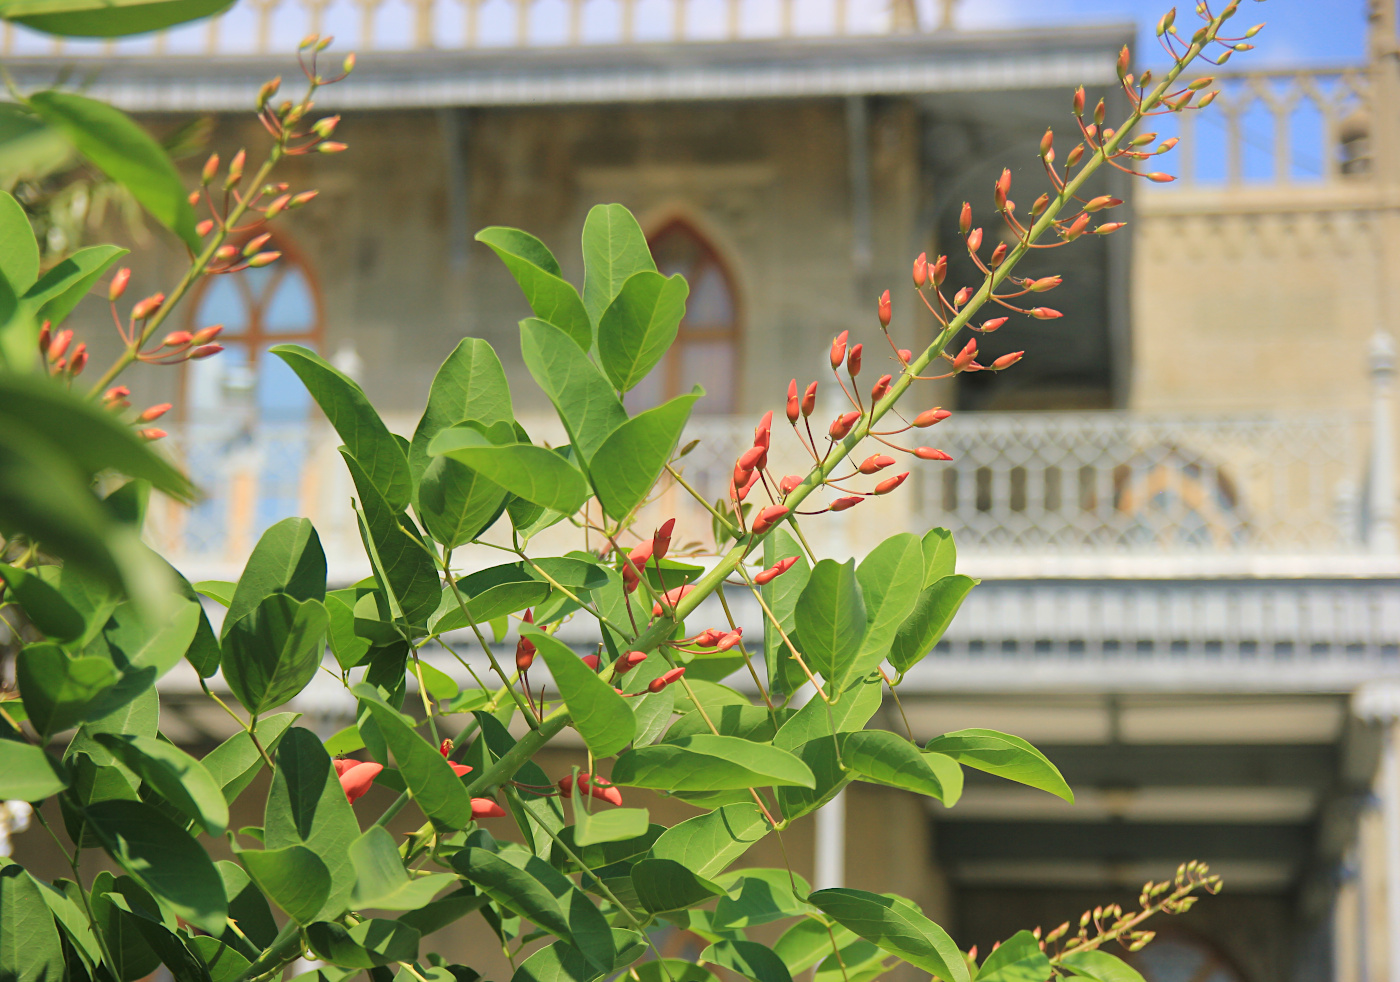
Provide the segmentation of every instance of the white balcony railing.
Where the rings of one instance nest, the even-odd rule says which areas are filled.
[[[815,546],[833,556],[855,554],[894,530],[948,526],[965,555],[993,557],[1175,557],[1189,568],[1194,557],[1344,556],[1371,548],[1393,523],[1367,504],[1373,421],[1353,415],[1160,417],[1115,413],[1015,414],[958,414],[918,437],[953,454],[952,463],[910,462],[914,476],[901,492],[841,515],[814,516],[803,523]],[[302,513],[316,521],[336,578],[347,581],[368,572],[348,502],[354,492],[335,449],[340,440],[323,423],[253,429],[188,428],[174,436],[175,446],[208,496],[192,510],[159,509],[151,522],[154,544],[193,577],[234,577],[261,530],[280,518]],[[752,419],[697,418],[685,437],[701,441],[682,463],[685,478],[711,502],[725,495],[734,459],[751,443]],[[676,516],[684,538],[710,545],[710,518],[700,505],[678,487],[667,486],[641,522]],[[804,464],[794,441],[778,433],[771,462],[776,473],[799,472]],[[576,548],[580,533],[565,525],[540,547]],[[808,507],[820,507],[831,494],[809,498]],[[537,439],[549,429],[532,423]]]
[[[341,47],[364,52],[380,51],[554,48],[604,44],[675,43],[804,37],[872,36],[919,27],[916,0],[516,0],[245,0],[214,20],[162,32],[151,37],[111,42],[65,42],[7,25],[0,40],[0,54],[11,55],[89,54],[98,55],[251,55],[289,52],[308,32],[335,34]]]

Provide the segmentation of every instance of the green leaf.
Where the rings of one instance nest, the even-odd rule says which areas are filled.
[[[314,676],[321,661],[329,619],[324,605],[313,598],[300,603],[287,594],[274,594],[263,599],[258,607],[228,628],[223,639],[221,662],[225,679],[231,691],[251,714],[257,715],[283,704],[302,691]]]
[[[6,0],[0,7],[0,16],[40,32],[67,37],[114,37],[154,32],[183,23],[216,15],[229,7],[233,0]]]
[[[685,314],[688,285],[679,273],[666,277],[655,271],[642,270],[629,277],[598,320],[598,353],[604,369],[616,388],[624,393],[640,383],[663,358],[676,338],[678,327]]]
[[[735,737],[699,734],[668,743],[634,749],[621,755],[614,766],[611,778],[615,784],[669,791],[717,791],[791,785],[813,788],[815,779],[807,765],[787,751]]]
[[[461,778],[457,776],[441,753],[415,732],[390,707],[374,702],[365,702],[392,754],[407,785],[409,795],[439,829],[460,830],[472,822],[471,798]]]
[[[151,624],[132,603],[123,604],[116,608],[100,636],[85,651],[100,652],[103,648],[123,675],[122,681],[102,698],[97,711],[104,714],[111,712],[148,688],[180,662],[196,635],[202,611],[197,602],[177,600],[178,606],[172,616],[160,623]]]
[[[858,566],[857,575],[867,615],[867,626],[849,676],[838,685],[838,690],[844,690],[852,677],[867,674],[877,668],[888,654],[896,633],[919,598],[923,573],[923,552],[919,538],[909,533],[902,533],[886,539],[874,548]]]
[[[580,845],[575,838],[576,826],[565,826],[557,833],[562,843],[590,869],[596,869],[634,860],[646,854],[665,830],[664,826],[652,824],[641,835],[628,839]],[[577,872],[577,867],[557,841],[551,844],[550,862],[556,867],[566,872]]]
[[[129,250],[111,245],[97,245],[78,250],[55,265],[21,295],[21,303],[27,308],[34,311],[34,319],[41,322],[47,320],[55,327],[63,322],[76,305],[87,296],[90,289],[108,268],[119,259],[128,254]]]
[[[569,880],[539,857],[511,855],[521,866],[481,848],[470,847],[452,856],[452,865],[500,905],[574,945],[597,967],[610,971],[616,956],[608,923],[593,902]]]
[[[1076,976],[1089,979],[1093,982],[1144,982],[1143,976],[1136,970],[1121,959],[1107,952],[1095,949],[1091,950],[1066,952],[1061,956],[1060,965],[1066,968]]]
[[[20,800],[32,802],[40,801],[68,787],[68,781],[59,767],[42,749],[14,740],[0,740],[0,799]]]
[[[922,539],[925,571],[922,587],[926,589],[939,579],[955,574],[956,556],[956,547],[951,533],[945,528],[936,528],[926,532]]]
[[[220,787],[226,802],[231,804],[251,782],[263,766],[263,759],[247,733],[240,730],[202,758],[201,763]],[[263,718],[258,721],[256,730],[259,741],[270,755],[274,752],[284,734],[301,714],[288,712]]]
[[[833,942],[838,946],[844,946],[856,937],[845,928],[838,924],[829,929],[821,920],[809,919],[799,922],[784,932],[773,947],[792,973],[802,972],[816,965],[831,954]]]
[[[792,982],[788,968],[773,950],[757,942],[725,939],[712,944],[701,953],[701,960],[718,965],[756,982]]]
[[[287,518],[274,524],[263,533],[247,561],[240,579],[231,592],[227,591],[228,584],[218,581],[203,581],[195,589],[225,604],[228,608],[221,631],[224,636],[233,625],[255,610],[266,598],[275,594],[285,594],[298,601],[324,600],[327,569],[326,558],[318,535],[309,519]]]
[[[926,917],[916,905],[906,899],[885,896],[848,888],[832,888],[814,892],[808,897],[809,902],[861,937],[948,982],[970,982],[970,975],[964,956],[947,932]]]
[[[843,693],[840,699],[828,708],[820,698],[810,700],[781,726],[773,742],[775,746],[794,752],[801,746],[824,737],[829,738],[833,732],[842,733],[862,730],[882,705],[882,684],[878,679],[873,682],[866,682]]]
[[[499,358],[488,342],[475,338],[464,338],[441,365],[430,388],[425,409],[412,438],[409,456],[409,467],[416,487],[430,461],[428,447],[433,438],[445,429],[471,420],[489,425],[499,422],[514,423],[509,385]]]
[[[416,960],[420,938],[419,932],[400,920],[367,919],[347,929],[339,924],[320,922],[309,925],[305,931],[313,953],[332,964],[349,968],[366,968]]]
[[[54,919],[37,883],[23,867],[0,856],[0,978],[17,982],[63,982],[66,978],[61,940]]]
[[[326,865],[331,877],[331,890],[318,918],[338,917],[346,908],[356,874],[348,852],[350,844],[361,834],[358,823],[320,740],[309,730],[295,726],[287,731],[278,750],[277,767],[268,796],[264,823],[266,848],[275,850],[291,845],[306,845]]]
[[[189,944],[207,967],[211,982],[234,982],[243,975],[251,963],[244,953],[212,937],[200,935],[191,939]]]
[[[665,831],[651,848],[651,855],[658,859],[673,859],[700,876],[716,876],[768,833],[768,821],[752,801],[745,801],[721,807],[678,823]]]
[[[577,344],[570,343],[568,337],[557,327],[538,319],[527,319],[520,323],[522,357],[531,375],[555,407],[574,447],[584,463],[585,472],[590,472],[592,456],[612,432],[628,420],[627,414],[608,380]]]
[[[1039,941],[1030,931],[1021,930],[989,953],[975,977],[978,982],[1044,982],[1052,976],[1052,964],[1041,949]]]
[[[804,896],[810,893],[810,886],[804,878],[786,869],[759,869],[750,868],[727,874],[716,880],[727,893],[717,904],[714,913],[714,926],[726,930],[751,927],[813,912],[811,906],[797,899],[799,894]]]
[[[649,858],[638,861],[630,871],[631,882],[642,907],[652,914],[682,910],[708,901],[725,892],[719,886],[697,875],[676,860]]]
[[[271,945],[279,929],[266,899],[241,866],[229,860],[220,860],[215,863],[222,878],[228,903],[230,920],[237,924],[246,941],[231,930],[225,931],[223,938],[226,942],[240,946],[254,958],[262,949]]]
[[[377,580],[388,598],[390,615],[396,619],[401,616],[413,624],[422,623],[439,603],[441,586],[434,560],[407,515],[401,511],[395,512],[371,482],[359,463],[341,448],[359,495],[362,521],[361,536]]]
[[[151,737],[136,735],[97,734],[95,739],[127,767],[137,774],[147,786],[188,818],[198,823],[212,836],[222,836],[228,824],[229,811],[220,786],[200,762],[170,743]]]
[[[637,973],[640,982],[716,982],[717,977],[702,966],[680,959],[648,960],[636,965],[633,970]]]
[[[416,670],[421,672],[423,685],[430,697],[436,701],[448,701],[459,695],[461,691],[460,686],[448,675],[425,661],[420,661]]]
[[[500,516],[508,503],[514,501],[505,489],[457,461],[446,457],[431,458],[416,488],[417,512],[428,532],[434,540],[451,549],[466,544],[486,531]]]
[[[632,841],[645,834],[650,827],[648,810],[635,808],[609,808],[590,813],[585,808],[575,805],[573,813],[575,821],[575,842],[581,846],[594,845],[607,842]],[[575,797],[579,793],[576,786]]]
[[[192,501],[196,493],[189,479],[147,441],[143,441],[125,421],[40,375],[0,373],[0,433],[20,428],[63,452],[65,458],[91,475],[110,469],[131,477],[149,481],[153,487],[182,502]]]
[[[841,758],[844,762],[861,780],[903,789],[935,798],[950,808],[960,796],[962,788],[961,771],[954,762],[941,758],[952,766],[934,766],[939,755],[921,753],[914,744],[892,732],[875,729],[847,734],[842,742]]]
[[[972,728],[945,733],[925,744],[925,750],[945,755],[963,765],[1042,790],[1073,804],[1073,793],[1054,764],[1032,745],[1019,737],[989,729]]]
[[[261,891],[300,925],[310,924],[325,906],[332,887],[331,876],[324,862],[310,849],[302,845],[291,845],[276,849],[243,851],[236,854]]]
[[[585,270],[583,301],[591,321],[596,325],[625,284],[636,272],[657,270],[645,236],[630,210],[619,204],[599,204],[591,208],[585,221],[582,236],[582,248]]]
[[[227,609],[230,605],[238,584],[232,581],[214,580],[204,580],[193,584],[193,589],[201,595],[213,600]]]
[[[171,912],[207,932],[217,934],[223,931],[227,916],[227,904],[220,875],[205,851],[186,831],[154,807],[138,801],[110,800],[91,805],[86,810],[87,819],[106,850],[136,881],[160,899]]]
[[[605,438],[589,460],[589,473],[600,502],[608,514],[616,518],[624,518],[647,497],[664,469],[687,422],[694,403],[705,391],[697,386],[691,394],[679,396],[623,422]]]
[[[195,228],[195,215],[182,180],[169,157],[159,144],[125,114],[113,106],[75,93],[50,90],[30,94],[29,105],[46,122],[65,133],[84,156],[114,181],[124,186],[156,220],[176,234],[195,253],[202,249],[202,241]]]
[[[588,497],[588,487],[578,469],[549,449],[525,443],[494,444],[482,433],[468,424],[442,430],[429,444],[429,455],[448,457],[481,474],[493,483],[525,500],[565,514],[576,512]]]
[[[783,574],[760,588],[766,605],[791,640],[796,630],[795,609],[798,600],[810,577],[811,568],[802,549],[789,533],[778,528],[764,540],[763,560],[766,568],[770,568],[783,558],[796,558],[796,562]],[[789,692],[802,675],[779,631],[764,629],[763,636],[765,662],[770,688],[778,694]]]
[[[810,666],[830,681],[840,683],[845,679],[856,658],[867,624],[866,608],[857,578],[854,559],[840,564],[833,559],[823,559],[816,564],[796,604],[795,623]]]
[[[98,657],[71,658],[54,643],[41,643],[25,646],[16,657],[15,674],[29,719],[41,735],[47,736],[80,723],[99,703],[103,694],[120,680],[120,674],[109,660]]]
[[[534,628],[522,625],[522,632],[532,640],[548,666],[557,687],[568,708],[573,724],[594,756],[601,759],[616,754],[631,742],[635,734],[635,719],[627,702],[582,661],[571,649],[553,637]]]
[[[920,593],[912,609],[898,629],[889,652],[889,663],[902,674],[931,652],[951,623],[965,598],[978,581],[960,574],[941,577]]]
[[[38,276],[40,265],[40,254],[33,229],[23,208],[9,192],[0,191],[0,276],[9,287],[14,297],[21,297],[33,286]],[[4,9],[0,8],[0,17]]]
[[[606,974],[590,964],[576,948],[562,940],[536,950],[518,966],[512,975],[510,982],[593,982]]]
[[[435,895],[457,882],[455,876],[443,872],[410,879],[391,833],[381,826],[374,825],[350,845],[350,857],[355,869],[357,879],[351,895],[352,906],[356,909],[368,909],[406,911],[415,910],[429,903]]]
[[[369,652],[371,645],[369,640],[358,635],[355,630],[355,618],[353,608],[344,602],[340,597],[328,595],[325,601],[328,623],[327,640],[334,656],[342,669],[347,670],[362,664]]]
[[[489,246],[499,257],[516,280],[537,318],[554,326],[571,339],[583,352],[591,348],[593,341],[592,323],[577,290],[563,278],[557,262],[547,248],[535,237],[520,230],[496,226],[483,229],[474,237]]]
[[[398,919],[417,930],[425,937],[472,913],[486,905],[488,898],[477,894],[469,887],[465,887],[402,915]]]
[[[543,602],[549,595],[552,587],[532,574],[522,562],[482,570],[456,581],[473,621],[481,625],[508,614],[515,613]],[[469,622],[459,606],[455,592],[450,587],[444,589],[438,609],[428,618],[427,625],[430,631],[443,632],[467,626]]]
[[[345,444],[349,457],[353,458],[393,511],[400,512],[410,505],[412,486],[407,458],[397,438],[391,434],[359,385],[309,349],[296,344],[280,344],[268,349],[282,359],[302,380]]]

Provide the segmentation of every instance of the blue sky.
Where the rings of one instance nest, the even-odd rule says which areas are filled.
[[[1247,60],[1250,67],[1356,64],[1364,60],[1366,39],[1366,0],[1244,0],[1235,19],[1246,27],[1262,21],[1269,24],[1255,40],[1257,47]],[[1154,34],[1155,23],[1172,4],[1172,0],[960,0],[957,11],[957,24],[964,29],[1134,21],[1140,28],[1140,52],[1159,51]],[[1183,24],[1194,18],[1192,0],[1177,3],[1179,22]]]

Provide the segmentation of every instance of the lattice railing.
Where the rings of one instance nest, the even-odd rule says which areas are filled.
[[[1371,79],[1365,66],[1336,69],[1315,69],[1230,73],[1216,76],[1220,94],[1206,111],[1156,117],[1153,122],[1163,137],[1180,136],[1181,146],[1148,169],[1165,169],[1179,175],[1176,183],[1152,188],[1157,195],[1195,186],[1261,184],[1333,183],[1365,177],[1370,172],[1369,125]]]
[[[364,51],[542,48],[607,44],[676,43],[810,36],[876,35],[919,27],[916,0],[243,0],[217,19],[144,38],[117,42],[56,42],[44,36],[6,25],[0,47],[4,55],[64,53],[106,55],[168,53],[236,55],[289,52],[308,32],[336,34],[341,47]]]

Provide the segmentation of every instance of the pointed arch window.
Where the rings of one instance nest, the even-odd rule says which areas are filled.
[[[181,406],[185,421],[185,450],[190,474],[207,495],[194,508],[186,525],[186,546],[192,552],[215,553],[249,548],[261,531],[283,518],[303,513],[313,431],[309,424],[314,404],[301,381],[282,360],[267,350],[278,343],[297,343],[322,353],[325,339],[324,311],[314,272],[285,236],[276,236],[264,248],[283,253],[271,266],[205,278],[192,300],[187,328],[192,331],[218,323],[224,328],[218,339],[225,349],[214,357],[186,363]]]
[[[695,383],[704,386],[707,396],[696,404],[695,412],[713,415],[731,414],[738,411],[741,328],[734,280],[713,246],[687,222],[677,219],[663,225],[648,242],[660,272],[668,276],[678,272],[686,278],[690,290],[685,317],[680,325],[676,342],[666,357],[628,396],[629,410],[644,409],[689,391]]]

